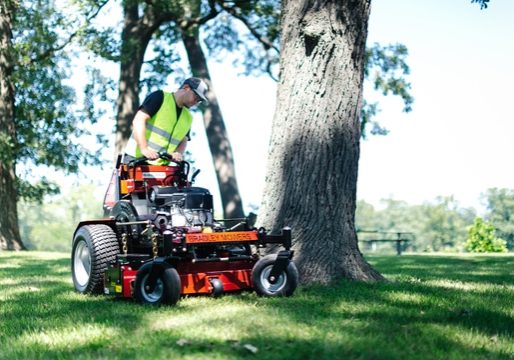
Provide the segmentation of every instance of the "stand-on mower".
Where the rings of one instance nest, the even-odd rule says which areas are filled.
[[[198,170],[189,178],[189,163],[183,162],[168,166],[147,165],[146,158],[136,159],[124,165],[119,157],[104,199],[105,218],[80,222],[73,237],[71,268],[75,288],[79,293],[92,294],[104,293],[126,298],[135,297],[139,302],[149,304],[175,304],[181,295],[200,294],[218,295],[227,292],[253,289],[261,296],[291,296],[298,285],[298,271],[292,260],[290,228],[283,228],[280,235],[271,235],[263,228],[257,229],[246,219],[214,220],[212,196],[207,189],[192,186]],[[273,255],[260,256],[261,250],[269,244],[282,245],[284,249]],[[160,154],[161,158],[171,160],[169,154]]]

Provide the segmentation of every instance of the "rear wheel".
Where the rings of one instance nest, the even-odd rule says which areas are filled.
[[[115,260],[116,256],[119,252],[119,247],[116,235],[112,229],[108,226],[103,224],[97,224],[83,226],[78,229],[73,240],[71,265],[73,282],[76,290],[81,293],[99,294],[103,293],[104,285],[104,273],[109,263]]]
[[[252,279],[254,288],[257,293],[262,296],[274,297],[275,296],[290,296],[294,293],[299,281],[298,271],[294,263],[291,260],[285,270],[279,275],[273,284],[268,278],[275,263],[277,255],[273,254],[271,255],[267,255],[260,259],[254,266],[252,270]]]
[[[149,287],[149,277],[152,266],[152,262],[150,262],[145,264],[138,270],[134,287],[134,293],[136,300],[144,304],[157,305],[163,304],[170,305],[175,305],[178,301],[180,297],[181,283],[178,273],[175,268],[168,268],[160,272],[157,278],[156,284],[152,290]]]

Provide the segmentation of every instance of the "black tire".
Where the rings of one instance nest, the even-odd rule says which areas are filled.
[[[109,263],[115,260],[120,251],[119,246],[115,232],[109,226],[102,224],[95,224],[82,226],[77,230],[73,240],[71,265],[73,282],[76,290],[81,293],[92,294],[99,294],[103,293],[104,287],[104,273]]]
[[[299,275],[295,264],[291,260],[286,269],[280,274],[276,283],[272,285],[267,278],[276,260],[277,254],[271,254],[263,257],[255,264],[252,270],[252,279],[254,288],[257,294],[261,296],[273,297],[280,296],[291,296],[297,287],[299,280]]]
[[[150,271],[152,266],[151,262],[145,264],[138,270],[134,287],[134,294],[137,301],[144,304],[157,305],[165,304],[166,305],[175,305],[178,301],[180,297],[181,287],[181,283],[180,278],[176,269],[170,267],[160,272],[155,288],[151,293],[146,289],[146,285]]]
[[[224,289],[222,281],[217,278],[212,278],[209,280],[212,287],[211,295],[214,297],[217,297],[224,293]]]

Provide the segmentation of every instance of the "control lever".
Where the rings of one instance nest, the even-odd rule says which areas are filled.
[[[191,183],[194,183],[196,176],[200,173],[200,169],[197,169],[197,171],[196,169],[192,175],[191,179]]]

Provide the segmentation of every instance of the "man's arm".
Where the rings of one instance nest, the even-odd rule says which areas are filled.
[[[140,148],[142,153],[146,158],[151,159],[157,159],[159,156],[157,152],[152,149],[148,147],[146,139],[146,123],[151,117],[143,111],[139,110],[136,115],[133,121],[133,135],[136,142]]]

